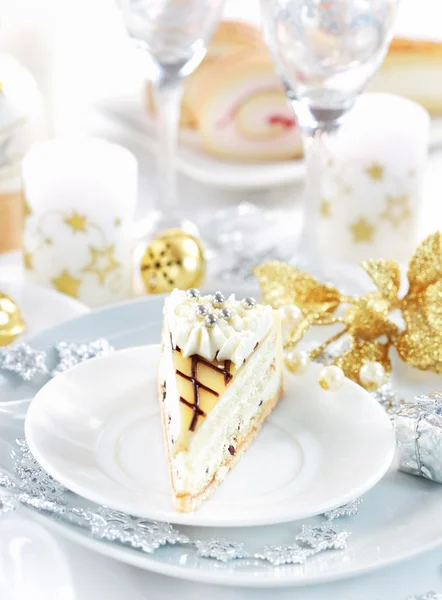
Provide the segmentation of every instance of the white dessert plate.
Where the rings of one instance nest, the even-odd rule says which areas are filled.
[[[156,382],[160,345],[152,345],[119,351],[109,356],[87,362],[53,379],[37,393],[27,414],[25,433],[30,449],[43,468],[72,491],[90,500],[130,514],[150,519],[190,525],[223,527],[265,525],[295,520],[320,514],[358,497],[375,485],[388,469],[393,458],[395,445],[393,429],[386,413],[365,390],[348,380],[337,393],[323,391],[317,382],[321,366],[314,364],[304,376],[286,375],[284,398],[270,416],[251,447],[215,494],[194,513],[177,513],[172,504],[168,471],[164,452]]]

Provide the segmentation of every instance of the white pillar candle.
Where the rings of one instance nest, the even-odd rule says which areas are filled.
[[[323,182],[320,227],[320,237],[323,255],[329,260],[342,261],[359,261],[370,258],[388,258],[404,261],[409,259],[418,242],[419,209],[421,205],[421,184],[427,157],[429,134],[429,115],[424,108],[413,102],[397,96],[385,94],[366,94],[361,97],[336,136],[329,143],[330,156],[325,167]]]
[[[137,163],[135,158],[127,149],[100,139],[86,137],[84,138],[46,141],[33,147],[23,161],[23,173],[26,217],[24,234],[23,253],[26,278],[31,282],[53,287],[57,290],[77,298],[90,306],[97,306],[125,299],[132,295],[132,229],[137,190]]]

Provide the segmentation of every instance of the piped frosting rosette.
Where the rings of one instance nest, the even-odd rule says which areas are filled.
[[[210,69],[205,69],[193,82],[199,93],[198,106],[198,129],[204,149],[211,154],[228,159],[261,160],[274,160],[298,158],[302,155],[301,141],[293,110],[289,105],[267,54],[254,50],[235,54],[216,61]]]

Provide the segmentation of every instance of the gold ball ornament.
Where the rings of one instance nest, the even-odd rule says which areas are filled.
[[[146,249],[141,261],[140,269],[145,288],[148,293],[169,293],[175,288],[181,289],[196,288],[200,285],[204,277],[206,264],[201,243],[197,238],[178,228],[174,228],[165,231],[152,240]]]
[[[6,346],[15,340],[17,336],[23,332],[25,328],[25,324],[22,318],[17,304],[7,295],[1,292],[0,293],[0,346]]]

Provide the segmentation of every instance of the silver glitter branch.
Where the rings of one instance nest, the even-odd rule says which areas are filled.
[[[301,531],[295,538],[294,543],[283,546],[267,546],[253,553],[246,550],[244,544],[223,539],[192,540],[170,524],[151,521],[133,516],[101,506],[93,505],[83,508],[84,500],[61,485],[43,470],[32,455],[25,441],[17,440],[17,449],[14,453],[14,473],[12,477],[7,474],[0,473],[0,486],[4,491],[4,496],[0,497],[0,514],[8,512],[21,504],[36,510],[50,513],[57,519],[77,526],[89,532],[96,539],[119,543],[133,548],[145,553],[152,553],[162,546],[169,545],[183,545],[194,552],[196,557],[215,560],[224,563],[236,560],[261,560],[272,566],[288,564],[301,564],[311,556],[327,550],[340,549],[345,548],[349,532],[339,531],[328,522],[315,527],[303,526]],[[342,515],[355,514],[353,504],[348,508],[340,507]]]

